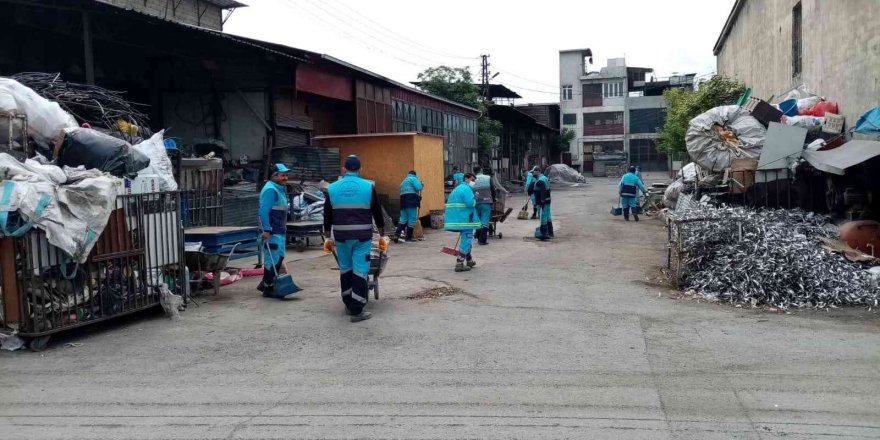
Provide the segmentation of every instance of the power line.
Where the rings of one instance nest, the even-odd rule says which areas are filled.
[[[429,66],[413,62],[409,60],[398,57],[383,50],[372,46],[364,42],[359,38],[340,28],[333,23],[326,20],[318,14],[306,8],[300,7],[295,10],[288,0],[287,0],[282,2],[283,5],[295,13],[304,12],[324,24],[334,28],[354,41],[371,51],[377,52],[405,63],[424,69],[429,67]]]
[[[352,18],[356,21],[360,19],[366,20],[374,25],[376,30],[393,39],[417,49],[430,52],[443,57],[455,59],[468,60],[479,59],[479,56],[463,56],[447,53],[422,44],[415,40],[398,33],[375,21],[361,13],[356,17],[346,14],[349,18]],[[354,9],[337,2],[332,2],[325,0],[325,4],[335,3],[339,6],[355,13]]]

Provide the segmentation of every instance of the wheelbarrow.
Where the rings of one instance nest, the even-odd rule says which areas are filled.
[[[215,296],[219,293],[220,285],[220,272],[227,267],[229,259],[233,255],[238,244],[234,244],[228,254],[210,253],[199,251],[185,251],[185,264],[190,272],[197,272],[201,274],[210,271],[213,275],[212,283]],[[206,280],[203,275],[198,279],[188,281],[192,284],[199,285]]]

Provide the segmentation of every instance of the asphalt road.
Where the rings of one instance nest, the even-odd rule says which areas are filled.
[[[505,238],[474,249],[478,267],[469,273],[453,273],[454,260],[438,250],[455,242],[452,233],[431,232],[423,242],[393,246],[388,270],[381,281],[382,298],[368,305],[375,318],[362,323],[349,324],[336,289],[338,274],[331,259],[314,249],[289,267],[305,290],[295,302],[262,299],[254,290],[255,278],[224,287],[219,297],[203,297],[174,323],[155,313],[53,339],[45,352],[0,352],[0,439],[72,439],[441,438],[740,439],[880,438],[880,316],[866,310],[770,312],[679,299],[652,279],[665,262],[665,232],[659,220],[626,223],[607,214],[615,199],[613,182],[597,178],[589,186],[553,192],[557,240],[545,244],[524,239],[537,223],[512,219],[500,226]],[[508,205],[522,204],[519,196]]]

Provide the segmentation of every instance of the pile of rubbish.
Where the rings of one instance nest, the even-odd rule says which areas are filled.
[[[672,210],[680,193],[708,195],[717,204],[730,203],[732,195],[743,195],[744,199],[751,194],[762,193],[766,198],[779,200],[789,195],[778,193],[789,188],[788,183],[776,184],[777,180],[793,181],[800,173],[809,174],[814,171],[844,176],[846,168],[860,164],[880,154],[880,142],[863,137],[880,135],[880,107],[867,111],[849,131],[837,103],[809,93],[802,89],[796,89],[774,104],[751,96],[751,92],[749,88],[736,105],[726,105],[713,108],[691,120],[685,138],[685,146],[691,163],[683,168],[675,180],[667,189],[663,199],[664,205]]]
[[[552,183],[561,184],[571,184],[586,183],[585,177],[578,171],[565,164],[554,164],[547,167],[543,174],[545,174]]]
[[[880,290],[869,273],[863,267],[823,248],[821,240],[836,236],[836,231],[824,216],[797,210],[766,210],[756,211],[738,207],[713,207],[702,204],[694,204],[677,218],[686,222],[675,224],[683,238],[682,245],[685,250],[683,287],[690,293],[715,301],[723,301],[738,304],[764,305],[783,309],[792,308],[820,308],[844,306],[859,306],[876,307],[880,301]]]
[[[17,142],[0,143],[0,194],[2,218],[0,233],[9,236],[21,236],[34,226],[46,232],[49,243],[61,249],[75,261],[84,262],[107,223],[111,211],[116,208],[116,198],[139,179],[149,179],[158,191],[175,191],[177,187],[171,162],[166,151],[164,131],[151,135],[146,127],[147,117],[122,98],[122,94],[94,86],[64,82],[57,74],[24,73],[8,78],[0,77],[0,126],[17,128],[13,121],[26,121],[27,130],[21,129],[14,137]]]

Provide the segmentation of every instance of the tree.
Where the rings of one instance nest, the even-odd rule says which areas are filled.
[[[577,133],[573,130],[568,128],[562,128],[560,135],[556,137],[556,141],[552,146],[552,151],[550,152],[552,157],[558,157],[560,153],[564,152],[569,150],[571,142],[575,139]]]
[[[708,80],[700,83],[697,90],[689,90],[678,88],[664,90],[663,95],[666,101],[666,122],[658,134],[659,150],[667,154],[686,151],[685,144],[685,136],[691,120],[698,115],[718,106],[734,104],[745,90],[745,85],[733,79],[717,75]]]
[[[489,156],[497,138],[501,133],[502,126],[500,122],[488,117],[488,104],[481,94],[478,86],[474,84],[470,71],[466,68],[454,68],[446,66],[429,68],[422,72],[418,76],[420,88],[427,92],[476,109],[480,112],[477,129],[477,141],[479,149],[483,156]]]

